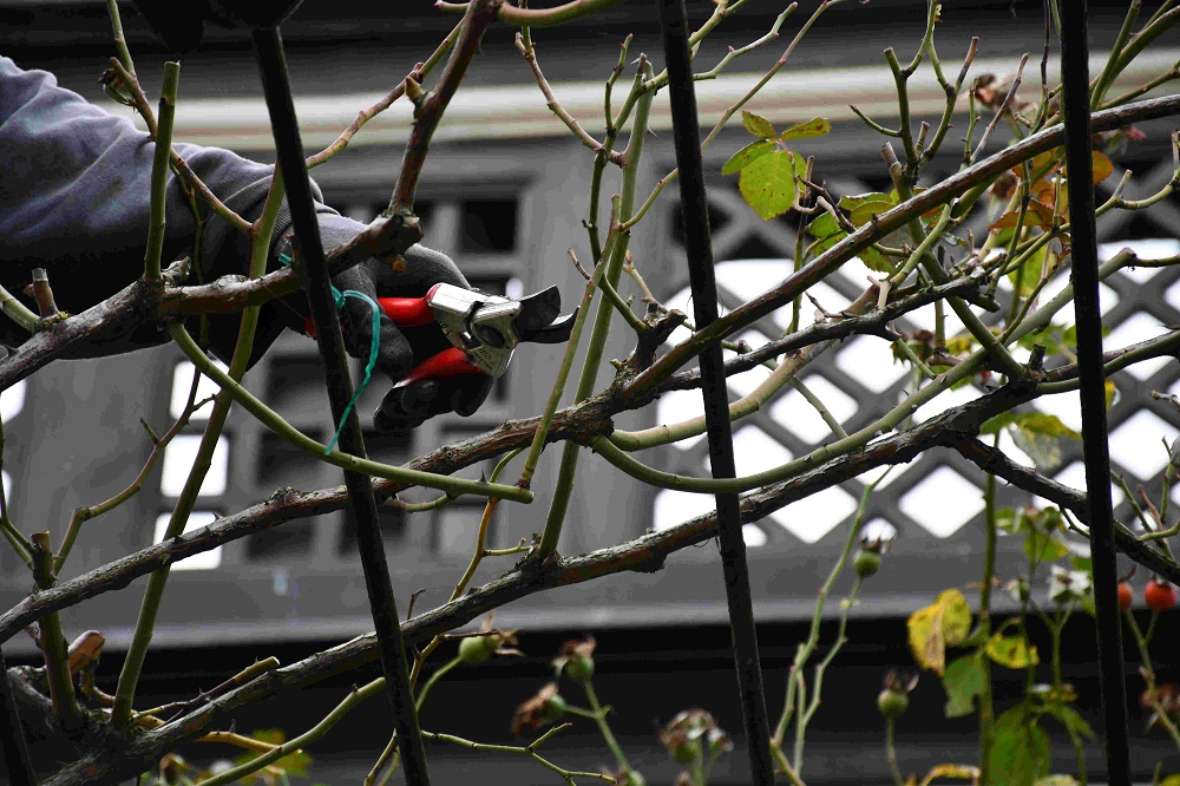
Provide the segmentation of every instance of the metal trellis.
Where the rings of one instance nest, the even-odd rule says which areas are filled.
[[[257,53],[280,166],[284,174],[289,207],[291,211],[317,343],[324,369],[333,418],[340,426],[340,448],[346,452],[364,458],[366,454],[361,427],[355,411],[346,410],[353,393],[341,331],[333,299],[284,56],[281,38],[277,28],[260,28],[253,31],[253,42]],[[382,666],[395,714],[395,723],[407,782],[415,786],[429,785],[424,751],[410,684],[406,654],[380,528],[380,523],[369,477],[362,473],[346,471],[344,477],[357,527],[357,539],[373,621],[380,648]]]
[[[693,76],[690,61],[685,0],[657,0],[666,59],[687,257],[694,303],[694,315],[698,329],[703,329],[718,318],[717,295]],[[740,699],[751,768],[751,783],[772,784],[774,779],[765,696],[754,621],[746,550],[736,493],[716,494],[718,529]],[[699,357],[712,474],[716,478],[733,478],[736,473],[721,345],[713,342]]]
[[[1097,648],[1104,719],[1108,781],[1113,786],[1131,785],[1125,678],[1120,619],[1116,597],[1117,569],[1114,539],[1101,320],[1092,162],[1086,0],[1067,0],[1061,4],[1061,67],[1064,96],[1064,119],[1072,256],[1071,276],[1074,288],[1085,476],[1090,515],[1090,538],[1097,625]]]

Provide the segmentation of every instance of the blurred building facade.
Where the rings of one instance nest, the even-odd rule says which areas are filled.
[[[724,594],[716,551],[711,545],[675,555],[660,573],[626,575],[524,599],[496,613],[497,626],[521,629],[526,659],[483,667],[440,684],[423,721],[428,727],[482,739],[505,740],[510,709],[545,679],[546,658],[565,636],[592,630],[600,638],[601,693],[618,709],[621,739],[653,783],[671,783],[676,770],[660,752],[653,725],[687,706],[705,705],[734,733],[740,728],[727,649]],[[592,157],[550,113],[506,26],[494,27],[441,129],[423,177],[420,208],[427,243],[452,255],[479,289],[516,294],[558,283],[568,304],[583,290],[566,250],[588,257],[583,227]],[[352,523],[339,512],[287,524],[176,565],[161,616],[145,690],[160,696],[190,693],[271,650],[291,659],[371,629]],[[884,569],[853,614],[850,642],[812,734],[809,783],[868,783],[886,772],[872,700],[887,664],[907,664],[904,617],[943,589],[972,581],[982,546],[981,473],[950,452],[935,451],[897,469],[871,503],[868,526],[896,537]],[[74,508],[103,499],[128,483],[151,450],[137,419],[165,429],[182,405],[192,369],[177,350],[169,347],[100,361],[60,362],[3,394],[6,485],[16,521],[42,522],[59,537]],[[878,190],[887,180],[877,137],[852,117],[850,103],[885,123],[897,114],[891,79],[879,56],[885,45],[909,53],[922,33],[925,6],[912,0],[876,0],[832,9],[750,109],[779,123],[827,116],[836,124],[832,136],[800,146],[836,195]],[[283,28],[307,148],[321,148],[430,52],[455,21],[425,3],[307,2]],[[746,526],[772,713],[778,710],[787,665],[867,479],[858,477]],[[184,61],[176,138],[272,160],[269,128],[248,43],[240,33],[211,30],[206,47]],[[0,0],[0,50],[23,66],[54,70],[62,84],[120,113],[96,85],[112,49],[104,3],[81,0]],[[746,140],[736,127],[721,133],[706,154],[721,305],[732,307],[776,284],[791,267],[797,220],[762,221],[745,206],[720,164]],[[560,101],[594,133],[601,131],[601,88],[626,33],[635,33],[631,54],[660,51],[654,7],[628,1],[570,26],[535,32],[539,60]],[[320,488],[339,484],[338,470],[306,458],[239,410],[231,416],[191,526],[201,526],[264,499],[279,487]],[[708,511],[712,499],[645,487],[586,454],[560,550],[570,555],[617,543]],[[464,498],[434,512],[385,514],[387,551],[401,603],[422,588],[418,609],[441,602],[466,563],[481,506]],[[366,435],[371,455],[393,464],[542,409],[562,349],[525,347],[484,407],[470,418],[439,417],[408,436]],[[158,538],[191,461],[204,422],[196,418],[168,448],[162,466],[135,500],[84,528],[66,576],[92,569]],[[1150,391],[1180,391],[1178,367],[1170,360],[1135,367],[1111,413],[1111,451],[1120,470],[1154,490],[1168,458],[1158,441],[1180,435],[1180,417]],[[371,219],[389,199],[410,122],[408,103],[400,102],[363,129],[344,153],[313,173],[330,204],[361,221]],[[859,337],[829,351],[803,377],[849,432],[874,420],[896,401],[908,379],[877,338]],[[972,34],[983,38],[974,73],[1010,74],[1021,52],[1040,53],[1040,2],[981,1],[946,9],[938,34],[944,62],[955,62]],[[323,440],[332,428],[312,341],[288,334],[247,378],[247,385],[306,433]],[[1149,337],[1180,320],[1180,279],[1174,270],[1145,268],[1111,278],[1103,292],[1111,349]],[[739,474],[772,467],[827,441],[831,430],[793,391],[734,427]],[[661,299],[690,310],[673,188],[633,235],[634,261]],[[357,783],[382,744],[388,723],[384,707],[373,705],[326,739],[313,782]],[[913,769],[973,754],[969,718],[955,726],[941,720],[941,689],[928,683],[916,703],[913,742],[901,746]],[[1134,241],[1144,257],[1176,255],[1180,205],[1172,198],[1132,218],[1113,213],[1098,222],[1105,254]],[[101,629],[110,643],[104,671],[112,678],[136,616],[141,582],[66,612],[68,630]],[[810,6],[789,19],[780,39],[738,60],[719,78],[697,83],[704,124],[712,123],[780,53]],[[542,783],[530,763],[432,748],[439,783]],[[356,678],[334,680],[246,715],[238,729],[261,727],[280,714],[289,733],[313,723]],[[556,469],[550,454],[539,471],[533,506],[499,506],[491,546],[509,546],[541,530]],[[1172,176],[1166,124],[1150,124],[1146,140],[1117,161],[1136,172],[1132,195],[1152,192]],[[781,7],[757,1],[717,29],[698,57],[706,64],[764,34]],[[657,100],[639,190],[642,198],[673,165],[667,106]],[[128,37],[150,96],[163,55],[129,4],[123,11]],[[851,263],[812,292],[824,309],[836,312],[863,290],[868,269]],[[693,394],[672,394],[647,411],[617,418],[620,427],[645,427],[700,412]],[[607,761],[588,727],[553,741],[554,757],[589,768]],[[1097,706],[1089,629],[1079,622],[1069,672],[1091,709]],[[707,451],[704,438],[644,455],[661,468],[702,475]],[[23,569],[9,552],[0,550],[0,605],[10,606],[28,590]],[[1122,9],[1113,3],[1092,3],[1095,58],[1112,40]],[[1180,45],[1174,38],[1139,60],[1130,81],[1140,83],[1176,62]],[[935,118],[944,100],[932,77],[919,75],[910,98],[914,114]],[[786,308],[740,336],[753,345],[780,335],[792,317]],[[1076,404],[1064,394],[1037,404],[1078,428]],[[1065,453],[1057,478],[1081,487],[1080,445]],[[934,170],[949,174],[959,165],[956,128]],[[743,783],[741,754],[721,764],[719,783]],[[762,381],[756,369],[730,380],[735,398]],[[358,406],[366,424],[383,391],[375,384]],[[619,329],[606,357],[624,357],[631,347]],[[930,328],[934,315],[917,312],[904,329]],[[1001,560],[1021,554],[1016,539],[1001,542]],[[702,21],[713,5],[690,1],[690,15]],[[31,642],[12,642],[14,657],[32,656]],[[970,387],[950,394],[955,404],[980,394]],[[1005,505],[1027,500],[1002,488]],[[508,569],[485,567],[481,581]]]

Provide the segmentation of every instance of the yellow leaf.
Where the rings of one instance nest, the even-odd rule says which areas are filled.
[[[1036,647],[1029,644],[1023,636],[1007,636],[1000,632],[996,632],[988,641],[985,650],[990,659],[998,664],[1011,669],[1022,669],[1039,663],[1039,657]]]
[[[1114,170],[1113,162],[1102,152],[1095,150],[1092,154],[1093,184],[1097,184],[1102,182],[1110,176]]]
[[[747,132],[753,136],[760,139],[771,139],[776,136],[777,132],[774,126],[770,121],[763,117],[748,111],[742,111],[742,123]]]
[[[914,659],[922,667],[933,671],[941,676],[945,669],[945,640],[942,633],[942,623],[943,607],[936,603],[912,613],[907,622],[908,638]]]
[[[1023,227],[1040,227],[1045,228],[1053,225],[1053,208],[1049,205],[1031,198],[1023,219]],[[1004,214],[988,228],[992,231],[1009,228],[1014,228],[1021,216],[1018,209]]]
[[[825,136],[831,131],[831,123],[825,118],[816,117],[808,121],[795,124],[784,131],[779,137],[780,141],[787,141],[798,138]]]
[[[939,594],[938,601],[944,606],[943,631],[947,644],[953,646],[963,642],[969,633],[971,621],[971,611],[969,603],[960,591],[956,589],[949,589]]]
[[[975,782],[980,776],[980,771],[978,767],[967,765],[945,763],[937,765],[931,768],[921,783],[921,786],[929,786],[937,778],[964,780]]]
[[[940,594],[934,603],[912,613],[907,621],[908,639],[914,659],[919,665],[940,675],[944,673],[946,660],[945,651],[947,646],[953,646],[965,640],[970,630],[971,616],[970,607],[962,593],[956,589],[949,589]]]

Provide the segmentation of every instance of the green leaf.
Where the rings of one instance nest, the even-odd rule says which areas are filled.
[[[283,770],[286,774],[301,777],[307,777],[308,768],[312,761],[311,756],[299,749],[274,761],[270,766]],[[280,745],[286,741],[286,733],[280,729],[262,729],[253,731],[250,737],[273,745]],[[258,754],[251,752],[239,755],[234,761],[237,765],[255,759]],[[247,776],[244,782],[254,782],[255,776]]]
[[[875,272],[892,274],[896,268],[893,262],[886,256],[870,246],[858,252],[858,256],[867,267]]]
[[[1059,702],[1053,702],[1045,706],[1045,712],[1055,718],[1073,735],[1084,739],[1091,740],[1095,738],[1095,733],[1088,723],[1074,708]]]
[[[1017,289],[1018,297],[1025,298],[1032,294],[1040,282],[1043,275],[1049,275],[1053,270],[1044,270],[1047,246],[1043,246],[1034,253],[1018,268],[1013,270],[1008,274],[1008,278]]]
[[[1059,467],[1062,462],[1062,453],[1061,440],[1058,438],[1017,428],[1012,431],[1013,441],[1033,462],[1037,469],[1043,471],[1051,471]]]
[[[972,714],[975,710],[974,698],[983,694],[986,682],[986,666],[979,652],[977,652],[954,660],[948,665],[943,676],[943,685],[947,695],[945,710],[946,717],[953,718]]]
[[[1035,529],[1030,529],[1026,536],[1023,548],[1026,557],[1035,562],[1053,562],[1068,555],[1069,549],[1065,542],[1053,535],[1042,532]]]
[[[954,646],[963,642],[969,633],[971,618],[970,607],[962,593],[956,589],[950,589],[941,593],[934,603],[911,614],[907,621],[908,639],[914,659],[922,667],[933,671],[941,676],[945,669],[945,651],[947,646]]]
[[[886,211],[895,206],[896,202],[891,195],[879,192],[872,192],[864,194],[843,196],[837,203],[839,207],[845,211],[853,225],[860,226],[870,221],[873,216]]]
[[[763,139],[772,139],[777,136],[777,131],[770,121],[758,115],[747,111],[742,111],[742,122],[745,129],[753,136]]]
[[[769,220],[785,213],[792,207],[796,191],[795,169],[793,161],[795,157],[790,151],[776,150],[755,158],[742,169],[739,178],[739,190],[746,201],[763,220]]]
[[[986,434],[994,434],[999,432],[1002,427],[1011,426],[1016,430],[1025,431],[1032,434],[1080,440],[1081,435],[1064,424],[1057,416],[1037,411],[1014,412],[1010,411],[996,416],[984,422],[980,428],[980,432]]]
[[[1062,437],[1074,440],[1081,440],[1081,434],[1065,425],[1057,416],[1042,412],[1030,411],[1021,414],[1014,423],[1019,429],[1031,433],[1055,437]]]
[[[1022,531],[1025,524],[1023,511],[1019,511],[1010,507],[1004,507],[996,511],[996,522],[997,528],[1010,534],[1014,534]]]
[[[1023,636],[1007,636],[1000,632],[996,632],[988,641],[985,648],[986,653],[991,660],[1000,665],[1012,669],[1022,669],[1040,662],[1036,647],[1029,644]]]
[[[817,117],[808,121],[791,126],[779,135],[779,140],[784,142],[789,140],[798,138],[817,137],[826,135],[831,132],[832,125],[827,119]]]
[[[995,722],[993,743],[989,760],[992,783],[1008,786],[1033,786],[1037,779],[1048,774],[1050,759],[1050,742],[1047,734],[1037,725],[1035,717],[1028,710],[1026,705],[1021,704],[1003,713]]]
[[[755,159],[774,150],[776,146],[774,142],[769,140],[758,140],[747,145],[734,153],[723,166],[721,171],[722,175],[731,175],[739,172],[747,165]]]
[[[981,427],[981,433],[995,434],[1005,427],[1009,427],[1014,441],[1018,447],[1028,455],[1039,469],[1050,470],[1060,465],[1062,454],[1061,439],[1080,440],[1080,434],[1066,426],[1056,415],[1034,411],[1003,413],[988,420]]]
[[[842,238],[845,234],[834,216],[824,211],[807,225],[807,232],[817,239],[824,239],[840,233]]]
[[[1165,777],[1159,784],[1159,786],[1180,786],[1180,774],[1173,774]]]

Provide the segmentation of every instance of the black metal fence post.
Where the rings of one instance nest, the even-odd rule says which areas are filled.
[[[694,85],[689,53],[685,0],[657,0],[663,34],[685,236],[685,243],[697,329],[703,329],[718,318],[717,295]],[[739,692],[751,766],[751,782],[758,785],[774,783],[774,771],[770,748],[769,730],[744,541],[737,496],[733,493],[716,494],[719,541],[723,567]],[[722,350],[718,343],[712,343],[699,356],[711,467],[714,478],[736,477]]]
[[[340,424],[340,449],[363,458],[366,454],[358,417],[354,410],[340,423],[353,393],[341,331],[325,259],[293,101],[289,83],[281,38],[277,28],[260,28],[253,31],[253,41],[258,58],[280,166],[283,172],[311,314],[316,328],[317,344],[323,364],[333,419]],[[368,475],[345,471],[345,482],[357,527],[358,545],[383,668],[395,714],[395,721],[407,784],[427,786],[429,782],[421,735],[408,674],[407,658],[386,558],[378,514]]]
[[[1090,518],[1090,537],[1097,626],[1097,647],[1104,718],[1108,781],[1111,786],[1131,786],[1125,679],[1120,614],[1116,595],[1117,569],[1114,539],[1100,307],[1092,159],[1086,0],[1067,0],[1061,3],[1061,67],[1064,97],[1064,120],[1072,257],[1071,276],[1074,290],[1085,472]]]

